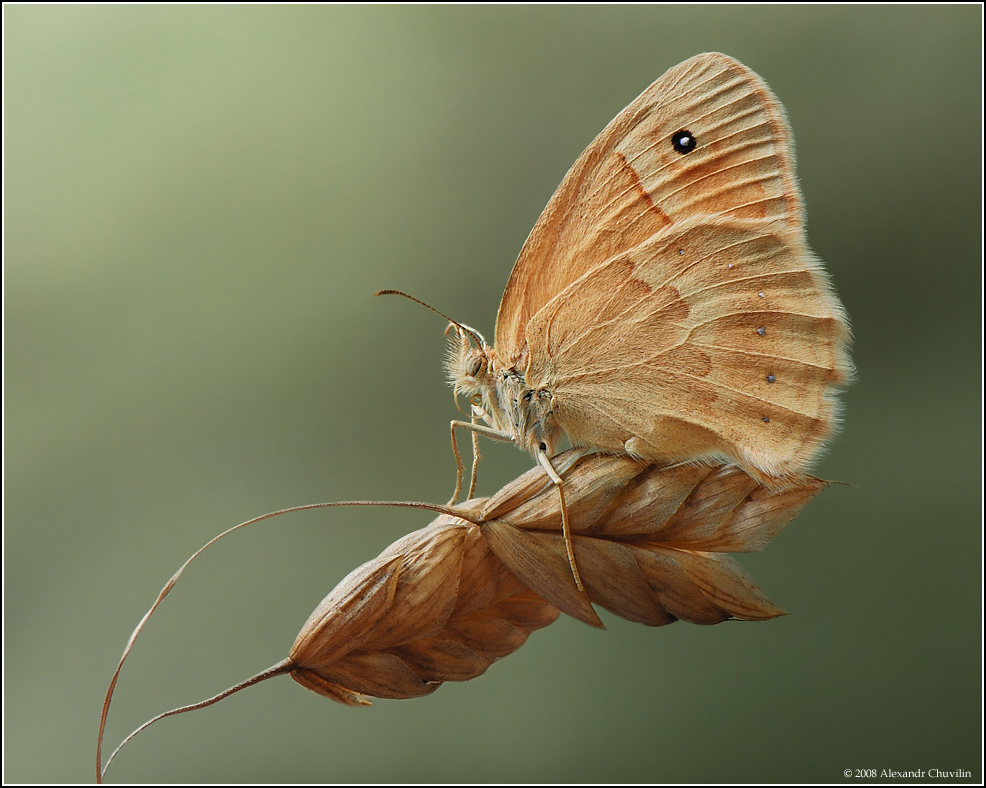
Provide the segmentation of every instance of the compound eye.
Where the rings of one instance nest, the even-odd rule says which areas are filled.
[[[476,377],[481,373],[485,366],[485,357],[481,355],[476,355],[468,359],[466,363],[465,372],[470,377]]]

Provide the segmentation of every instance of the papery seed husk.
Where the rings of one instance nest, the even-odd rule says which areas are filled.
[[[673,557],[682,566],[692,581],[708,599],[735,618],[746,620],[764,620],[784,615],[784,611],[772,603],[740,565],[728,555],[680,550]]]
[[[654,597],[644,575],[635,559],[633,550],[621,543],[597,539],[580,539],[576,547],[576,561],[583,576],[590,599],[623,618],[650,626],[658,626],[670,623],[673,619]]]
[[[784,614],[726,552],[762,549],[826,483],[809,477],[780,491],[766,488],[734,466],[679,466],[665,469],[624,456],[585,454],[572,450],[552,459],[564,478],[574,553],[586,590],[576,587],[562,533],[559,493],[540,468],[532,469],[489,498],[469,501],[458,511],[480,524],[442,514],[430,526],[406,536],[343,580],[310,617],[291,651],[294,678],[308,688],[348,705],[368,704],[368,697],[407,698],[430,694],[445,681],[464,681],[482,674],[493,661],[518,649],[532,632],[553,622],[560,610],[594,627],[603,627],[593,604],[631,621],[657,627],[679,620],[710,625],[729,619],[764,620]]]
[[[560,474],[565,481],[566,505],[573,532],[579,533],[590,529],[592,524],[598,521],[621,490],[627,489],[628,483],[648,467],[626,456],[592,455],[593,461],[586,462],[576,454],[571,460],[562,454],[563,460],[553,459],[551,463],[570,468]],[[494,495],[483,510],[484,520],[498,519],[512,526],[526,530],[555,530],[554,520],[559,513],[559,500],[557,490],[541,471],[541,483],[529,485],[532,493],[526,500],[516,501],[516,495],[502,496],[517,504],[509,508],[504,500],[500,500],[501,494]]]
[[[482,674],[493,661],[519,648],[531,632],[555,621],[560,611],[530,590],[505,568],[474,525],[444,514],[430,526],[406,536],[346,578],[321,604],[300,633],[289,657],[295,666],[291,674],[302,686],[348,705],[368,705],[368,696],[395,699],[417,697],[434,692],[444,681],[464,681]],[[363,610],[366,614],[366,629],[357,633],[354,619]],[[346,620],[340,625],[331,620],[334,606]]]
[[[496,554],[513,573],[537,593],[567,614],[594,627],[605,628],[593,609],[589,597],[577,589],[564,543],[559,534],[518,529],[501,520],[492,520],[483,524],[482,532]],[[577,549],[582,537],[573,536],[573,543]]]
[[[667,544],[684,543],[707,539],[728,519],[739,505],[755,490],[762,486],[738,468],[732,467],[719,467],[704,477],[678,509],[658,531],[661,542]]]
[[[826,483],[808,476],[780,491],[767,488],[734,466],[679,466],[671,468],[644,465],[630,457],[593,454],[573,457],[571,451],[552,461],[566,466],[565,483],[574,551],[586,593],[579,592],[572,576],[561,531],[560,497],[534,476],[541,471],[535,468],[491,497],[483,511],[497,516],[482,524],[483,533],[498,556],[525,584],[566,613],[593,626],[602,626],[590,603],[598,604],[619,616],[654,627],[680,620],[709,625],[731,618],[761,620],[783,615],[736,562],[719,553],[762,549]]]
[[[376,623],[372,634],[363,641],[366,648],[394,646],[439,632],[448,620],[458,601],[458,590],[463,557],[463,543],[470,529],[457,526],[446,528],[430,528],[403,538],[386,549],[377,560],[399,557],[401,562],[398,584],[388,615]]]
[[[755,490],[736,508],[729,519],[714,537],[708,541],[691,543],[692,548],[700,550],[714,550],[720,552],[753,552],[762,550],[801,510],[811,498],[828,485],[824,481],[807,476],[798,486],[778,492],[771,491],[762,487]]]
[[[400,558],[376,559],[363,565],[352,572],[319,604],[302,629],[289,655],[293,661],[298,662],[296,655],[303,652],[311,663],[330,663],[345,651],[355,649],[370,635],[373,626],[389,609],[395,595],[400,569]]]
[[[648,535],[653,533],[655,522],[667,522],[692,492],[698,483],[714,470],[706,466],[685,465],[664,469],[647,465],[626,487],[623,494],[616,497],[615,505],[605,517],[583,530],[589,535],[604,537],[610,535],[628,538],[636,534]],[[630,463],[630,458],[623,458],[624,462]]]

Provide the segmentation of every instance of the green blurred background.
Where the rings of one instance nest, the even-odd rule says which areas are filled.
[[[279,678],[203,711],[163,722],[137,738],[114,764],[111,781],[842,782],[844,769],[965,770],[981,782],[981,8],[977,7],[13,7],[4,9],[5,87],[5,781],[89,781],[100,702],[125,641],[158,590],[187,555],[221,529],[279,506],[352,498],[445,501],[454,482],[447,423],[457,415],[442,372],[444,322],[409,302],[371,297],[378,288],[401,288],[489,334],[513,259],[547,199],[579,153],[615,114],[667,68],[701,51],[726,51],[763,75],[786,106],[795,134],[812,246],[826,263],[853,322],[859,381],[847,394],[844,430],[816,471],[853,484],[827,489],[763,554],[742,559],[769,595],[793,615],[769,623],[648,629],[604,614],[607,632],[563,619],[471,683],[446,685],[429,698],[348,710]],[[200,559],[152,621],[123,672],[106,735],[110,749],[138,723],[167,708],[203,698],[283,658],[312,608],[347,572],[431,518],[419,512],[337,510],[295,515],[237,534]],[[485,444],[480,493],[488,494],[533,464],[514,448]]]

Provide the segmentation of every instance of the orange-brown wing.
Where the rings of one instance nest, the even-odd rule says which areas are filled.
[[[785,477],[804,472],[838,422],[836,391],[852,377],[847,319],[818,261],[811,255],[798,228],[788,227],[783,220],[741,219],[721,216],[684,221],[587,272],[542,308],[526,326],[529,343],[528,385],[548,388],[554,395],[552,411],[574,444],[672,462],[724,459],[735,461],[757,477]]]
[[[802,226],[801,200],[794,174],[792,141],[781,105],[759,77],[736,60],[715,52],[695,56],[669,70],[624,110],[599,135],[571,168],[528,237],[508,281],[498,314],[494,344],[506,360],[523,348],[525,325],[543,305],[587,271],[679,222],[701,216],[723,215],[741,218],[779,219],[792,228]]]

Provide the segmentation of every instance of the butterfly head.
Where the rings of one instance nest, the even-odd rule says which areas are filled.
[[[446,366],[450,382],[456,395],[461,394],[471,398],[481,397],[483,391],[490,386],[491,365],[490,361],[489,348],[481,334],[470,327],[450,321],[445,333],[449,338]]]

